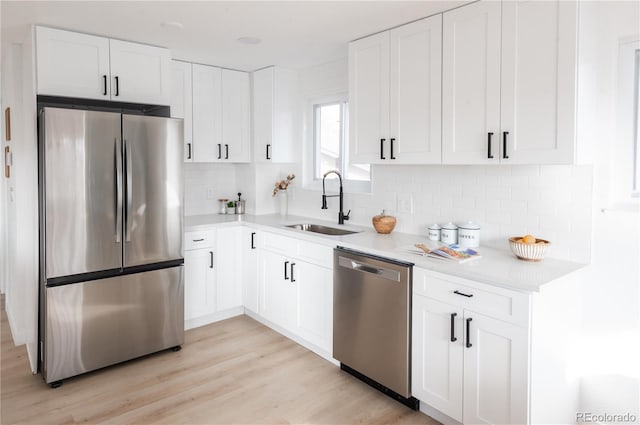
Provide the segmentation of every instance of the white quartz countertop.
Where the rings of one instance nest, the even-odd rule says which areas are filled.
[[[419,267],[454,276],[505,288],[525,292],[537,292],[544,285],[585,267],[585,264],[546,258],[540,262],[529,262],[518,260],[508,249],[500,250],[482,246],[477,249],[482,258],[460,264],[426,257],[406,251],[405,248],[420,242],[435,249],[439,244],[428,241],[426,236],[394,232],[385,235],[379,234],[371,227],[344,225],[301,216],[259,215],[228,215],[212,214],[185,217],[185,231],[194,231],[206,229],[213,226],[244,225],[330,246],[339,246],[397,260],[409,262]],[[287,224],[311,223],[357,231],[358,233],[341,236],[331,236],[287,228]]]

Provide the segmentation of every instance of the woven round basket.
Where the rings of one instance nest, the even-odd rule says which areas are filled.
[[[522,237],[509,237],[509,244],[512,251],[518,259],[526,261],[533,261],[535,262],[540,261],[544,258],[547,247],[550,245],[549,241],[542,239],[536,239],[536,243],[532,244],[523,243],[519,241]]]

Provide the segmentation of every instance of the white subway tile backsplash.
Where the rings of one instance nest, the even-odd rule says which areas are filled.
[[[488,185],[485,189],[485,198],[493,200],[510,200],[510,187]]]
[[[345,210],[352,210],[350,223],[371,227],[371,217],[385,210],[399,219],[395,231],[417,234],[426,237],[426,226],[437,223],[473,221],[481,226],[481,244],[508,251],[507,237],[528,234],[550,240],[553,244],[547,255],[552,257],[588,263],[591,253],[590,245],[593,178],[593,167],[587,166],[374,166],[373,171],[373,189],[371,194],[345,193]],[[217,199],[221,197],[232,198],[247,185],[236,171],[240,166],[229,164],[193,164],[185,164],[184,174],[185,188],[185,215],[217,213],[219,205]],[[301,181],[296,181],[289,200],[289,213],[337,222],[338,200],[331,197],[328,210],[321,210],[321,192],[303,189]],[[276,212],[278,207],[271,197],[269,188],[282,171],[275,167],[260,168],[260,178],[256,175],[255,180],[264,182],[258,193],[248,193],[257,203],[256,210],[258,214]],[[413,200],[413,214],[397,212],[397,194],[410,194]],[[207,193],[211,188],[214,199],[207,199]],[[335,188],[332,184],[327,188],[332,194]]]
[[[474,209],[476,206],[476,201],[475,197],[469,196],[462,196],[458,197],[454,197],[453,200],[453,207],[457,209],[459,208],[464,209]]]
[[[508,177],[501,180],[501,185],[513,188],[529,188],[529,176],[521,175],[513,175]]]
[[[513,176],[539,177],[540,173],[540,166],[534,165],[511,165],[509,168],[510,174]]]
[[[234,165],[230,164],[186,163],[184,164],[184,214],[188,216],[193,215],[218,213],[219,209],[219,198],[235,199],[238,191],[237,189]],[[213,190],[212,199],[208,199],[207,193],[209,188]]]
[[[548,256],[581,262],[590,262],[591,213],[593,168],[589,166],[533,166],[511,165],[487,166],[435,166],[373,166],[373,192],[369,195],[348,195],[345,199],[345,209],[353,210],[351,223],[370,226],[371,217],[384,208],[399,219],[395,231],[425,235],[428,224],[438,223],[474,221],[480,225],[482,244],[508,251],[507,237],[528,234],[549,240],[554,244]],[[312,193],[310,197],[304,196],[290,204],[290,213],[334,220],[338,205],[330,205],[330,213],[319,210],[319,202],[312,202],[320,194],[299,188],[300,192]],[[397,193],[413,193],[414,214],[400,214],[396,212]]]

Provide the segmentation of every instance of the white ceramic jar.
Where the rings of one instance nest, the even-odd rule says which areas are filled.
[[[443,243],[450,244],[456,244],[458,241],[458,227],[451,222],[450,222],[442,226],[441,233],[441,239]]]
[[[470,221],[464,224],[460,224],[458,227],[458,243],[461,247],[466,248],[474,248],[479,246],[480,238],[480,226]]]
[[[439,241],[441,238],[441,226],[437,224],[433,224],[428,227],[428,239],[434,241]]]

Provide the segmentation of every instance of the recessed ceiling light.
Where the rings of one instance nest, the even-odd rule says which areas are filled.
[[[262,40],[260,38],[254,37],[242,37],[237,39],[238,42],[245,44],[255,45],[261,43]]]
[[[182,29],[185,27],[184,26],[181,22],[173,21],[165,21],[165,22],[160,23],[161,27],[166,28]]]

